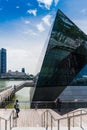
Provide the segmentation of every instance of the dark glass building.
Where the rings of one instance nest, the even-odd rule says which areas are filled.
[[[6,57],[6,49],[2,48],[0,51],[0,72],[1,74],[6,73],[6,68],[7,64]]]
[[[55,101],[61,94],[66,87],[72,83],[73,86],[73,79],[75,79],[80,71],[84,68],[87,63],[87,35],[82,32],[65,14],[59,10],[58,10],[53,26],[49,41],[47,47],[46,51],[42,64],[40,72],[39,72],[35,82],[35,86],[31,91],[31,100],[32,104],[36,102],[44,103],[49,102],[55,102]]]

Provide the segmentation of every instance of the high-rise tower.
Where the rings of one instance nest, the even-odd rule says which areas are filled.
[[[1,47],[0,54],[0,72],[1,74],[6,73],[6,68],[7,64],[6,59],[6,49],[2,48]]]

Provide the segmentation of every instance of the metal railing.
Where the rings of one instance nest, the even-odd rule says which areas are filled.
[[[67,128],[67,130],[70,130],[72,126],[73,128],[79,126],[77,127],[84,128],[85,127],[83,123],[84,116],[86,116],[87,115],[87,111],[84,109],[80,109],[75,111],[69,112],[69,113],[65,115],[65,117],[60,118],[56,119],[52,114],[50,111],[51,110],[45,110],[47,111],[43,112],[41,116],[42,116],[41,119],[42,117],[41,123],[43,128],[44,126],[46,129],[47,130],[53,130],[55,126],[55,130],[61,130],[61,122],[63,126]],[[64,122],[65,124],[66,125],[63,124]]]
[[[6,115],[2,116],[0,116],[0,130],[11,130],[12,128],[17,126],[17,117],[16,119],[14,110],[10,110],[12,111],[8,112],[9,114],[6,118]],[[7,111],[6,109],[5,111]]]
[[[14,107],[15,101],[17,100],[8,100],[10,101],[6,100],[5,101],[2,105],[1,107],[0,105],[1,110],[2,108],[5,109],[13,109]],[[19,100],[19,105],[20,109],[30,109],[30,101],[28,100],[24,101],[20,100],[22,101]]]

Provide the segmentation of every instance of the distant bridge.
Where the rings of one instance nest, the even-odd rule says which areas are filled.
[[[12,89],[14,89],[14,93],[15,93],[25,87],[34,87],[34,82],[32,81],[27,81],[23,83],[15,86],[16,87]]]

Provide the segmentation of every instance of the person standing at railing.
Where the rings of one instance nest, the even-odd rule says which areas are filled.
[[[18,113],[20,112],[19,104],[19,101],[17,99],[14,104],[14,107],[16,111],[16,115],[17,119],[19,117]]]
[[[62,103],[60,99],[58,98],[56,102],[57,103],[57,107],[59,112],[61,111],[61,103]]]
[[[16,91],[16,85],[14,85],[14,91]]]
[[[39,109],[38,108],[38,103],[35,103],[35,110]]]

